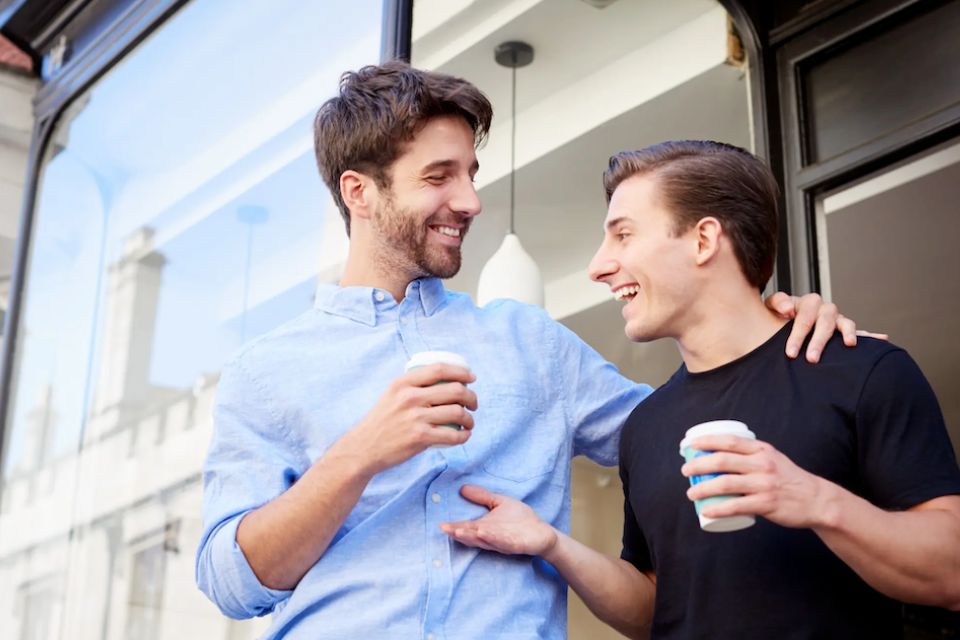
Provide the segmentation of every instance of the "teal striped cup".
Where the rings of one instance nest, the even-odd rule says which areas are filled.
[[[752,439],[756,439],[755,435],[743,422],[732,420],[715,420],[696,425],[687,430],[685,436],[680,443],[680,454],[688,463],[698,457],[708,455],[715,452],[694,449],[689,446],[691,442],[700,437],[708,435],[729,434]],[[727,532],[739,530],[752,526],[755,522],[755,517],[751,515],[740,515],[721,518],[711,518],[703,515],[702,511],[705,507],[725,501],[735,497],[741,497],[737,494],[715,496],[699,500],[694,503],[701,529],[710,532]],[[694,486],[725,474],[705,474],[689,477],[690,485]]]

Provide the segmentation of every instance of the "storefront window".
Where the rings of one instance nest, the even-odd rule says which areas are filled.
[[[311,121],[318,105],[336,90],[339,73],[379,60],[381,0],[340,3],[253,0],[228,7],[212,0],[190,2],[79,97],[59,117],[43,158],[0,472],[0,601],[23,605],[0,607],[0,629],[10,638],[253,638],[264,625],[262,621],[236,624],[224,619],[193,585],[193,556],[200,534],[200,468],[210,433],[210,407],[220,365],[243,343],[310,308],[318,280],[335,280],[347,244],[342,222],[316,171],[312,145]]]

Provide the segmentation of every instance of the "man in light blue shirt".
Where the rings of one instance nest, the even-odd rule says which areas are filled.
[[[247,345],[222,371],[214,414],[214,433],[204,470],[204,531],[197,557],[197,584],[229,617],[241,618],[274,613],[268,638],[565,638],[567,586],[550,566],[535,558],[486,553],[451,542],[439,523],[476,518],[486,511],[458,495],[462,484],[480,484],[528,503],[548,522],[567,531],[570,517],[570,458],[581,453],[604,465],[616,464],[619,430],[628,414],[652,389],[625,379],[585,343],[538,308],[503,300],[478,309],[466,295],[446,291],[441,282],[459,270],[461,242],[481,206],[472,182],[478,168],[475,149],[489,129],[492,112],[486,97],[466,81],[391,63],[344,75],[339,96],[323,104],[315,121],[317,164],[348,225],[350,251],[341,284],[319,290],[314,309]],[[464,355],[472,369],[433,364],[404,374],[404,364],[413,353],[443,349]],[[812,347],[821,346],[837,324],[835,306],[822,305]],[[803,305],[795,347],[818,314],[816,298]],[[789,317],[801,303],[781,295],[768,305],[787,303]],[[852,339],[853,325],[842,324]]]

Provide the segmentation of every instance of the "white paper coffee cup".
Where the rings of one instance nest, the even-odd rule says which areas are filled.
[[[405,370],[408,371],[421,367],[439,363],[443,363],[463,367],[469,369],[469,366],[466,360],[462,355],[453,352],[439,351],[424,351],[413,354],[406,364]]]
[[[462,367],[468,369],[470,368],[465,358],[459,354],[447,351],[425,351],[413,354],[406,364],[404,370],[408,372],[415,369],[437,363],[449,364]],[[454,423],[438,425],[438,427],[451,428],[458,430],[463,430],[464,426]],[[446,448],[451,445],[434,445],[435,448]],[[440,381],[437,384],[444,382]]]
[[[709,435],[728,434],[751,439],[756,439],[755,434],[742,422],[734,420],[715,420],[696,425],[687,430],[685,436],[680,443],[680,454],[688,462],[700,456],[708,455],[713,452],[694,449],[688,446],[697,438]],[[702,530],[710,532],[726,532],[739,530],[752,526],[755,522],[755,517],[751,515],[740,515],[721,518],[711,518],[703,515],[702,510],[706,507],[740,496],[735,494],[712,497],[695,501],[695,508]],[[689,477],[691,487],[725,474],[705,474]]]

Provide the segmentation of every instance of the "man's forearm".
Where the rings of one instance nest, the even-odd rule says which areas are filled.
[[[949,496],[926,503],[926,507],[902,512],[891,512],[880,509],[863,499],[831,483],[827,483],[823,524],[813,529],[834,553],[875,589],[893,598],[912,603],[945,607],[960,611],[960,515],[956,507],[959,497]]]
[[[542,557],[554,566],[589,608],[598,618],[630,638],[647,638],[652,620],[655,594],[655,584],[653,580],[622,559],[611,557],[596,551],[559,532],[556,545]]]
[[[334,536],[358,501],[373,474],[362,457],[346,438],[336,443],[288,490],[270,502],[244,516],[237,530],[237,541],[253,571],[262,584],[270,588],[284,590],[292,589],[325,552]]]

